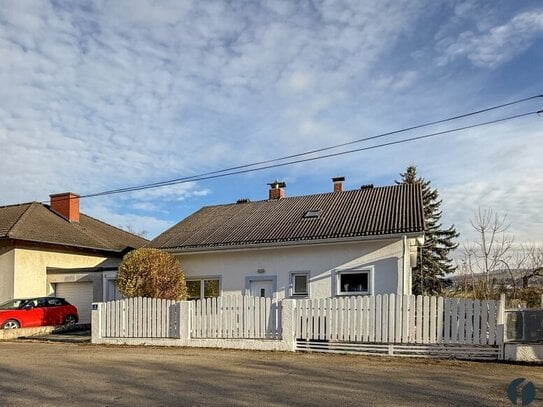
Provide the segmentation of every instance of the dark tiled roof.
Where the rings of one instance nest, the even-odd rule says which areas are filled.
[[[149,241],[81,213],[79,223],[72,223],[53,211],[49,206],[36,202],[0,207],[0,239],[11,239],[92,249],[120,252],[128,248],[136,248],[144,245]]]
[[[296,241],[342,238],[424,232],[422,193],[419,185],[400,185],[294,197],[272,200],[204,207],[154,239],[149,246],[167,249],[189,250],[227,246],[234,246]],[[318,217],[304,218],[304,214],[311,210],[320,210]]]

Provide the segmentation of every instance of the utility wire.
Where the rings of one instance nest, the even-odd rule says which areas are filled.
[[[427,134],[388,142],[370,146],[317,156],[253,168],[245,168],[259,164],[239,166],[228,169],[187,177],[174,179],[157,183],[124,188],[90,194],[82,195],[79,198],[85,198],[96,197],[155,188],[185,183],[189,182],[206,180],[258,171],[329,158],[393,145],[406,143],[438,136],[470,129],[508,121],[532,115],[543,113],[543,110],[523,113],[483,122]],[[524,100],[532,99],[536,97],[542,97],[543,95],[539,95],[531,98],[523,99]],[[366,138],[373,139],[381,136],[381,135]],[[345,143],[345,145],[352,144],[359,141]],[[425,125],[413,126],[413,128],[418,128]],[[288,157],[296,157],[300,154],[298,154]],[[443,122],[438,120],[435,124]],[[267,159],[264,163],[272,161]],[[469,115],[476,114],[471,112]],[[466,115],[462,115],[461,117],[466,117]],[[315,151],[324,151],[320,149]],[[500,105],[505,106],[510,104]],[[389,134],[397,133],[398,131]]]
[[[128,192],[170,185],[178,183],[208,179],[204,177],[257,166],[270,163],[317,153],[376,139],[400,133],[464,118],[510,106],[531,100],[543,97],[543,94],[539,94],[528,97],[501,104],[455,116],[425,123],[397,130],[338,144],[294,154],[227,168],[179,178],[136,186],[116,189],[82,196],[80,197],[91,197]],[[272,167],[267,166],[263,169]],[[234,174],[240,173],[236,171]]]

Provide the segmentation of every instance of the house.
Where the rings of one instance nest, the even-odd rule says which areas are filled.
[[[50,205],[34,202],[0,207],[0,302],[15,298],[54,295],[66,298],[70,302],[77,306],[80,314],[80,323],[90,323],[91,302],[113,299],[118,295],[113,284],[118,264],[127,251],[145,245],[148,241],[79,212],[79,196],[71,193],[50,195]]]
[[[323,298],[350,295],[381,294],[388,293],[411,294],[412,269],[415,265],[417,245],[423,244],[425,226],[420,185],[398,185],[382,187],[365,186],[357,190],[343,190],[344,177],[334,178],[333,192],[305,196],[285,197],[285,183],[275,181],[270,184],[269,199],[255,202],[244,200],[231,204],[204,207],[160,235],[151,242],[150,246],[166,250],[178,257],[186,276],[190,299],[229,294],[244,294],[281,298]]]

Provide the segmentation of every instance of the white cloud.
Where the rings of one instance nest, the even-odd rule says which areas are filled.
[[[504,98],[489,93],[486,78],[448,71],[446,66],[436,67],[429,38],[437,38],[444,62],[466,57],[475,64],[496,67],[529,47],[541,32],[541,11],[524,8],[512,19],[503,12],[489,12],[483,2],[471,1],[456,5],[445,18],[439,14],[443,8],[428,0],[406,1],[330,1],[202,2],[103,0],[83,5],[71,2],[0,2],[0,191],[0,204],[47,198],[48,194],[70,190],[82,194],[182,177],[339,143],[478,108]],[[410,163],[418,164],[422,173],[443,189],[446,220],[464,224],[478,202],[491,195],[490,188],[497,176],[519,185],[517,189],[499,187],[510,194],[491,198],[526,230],[535,230],[527,221],[540,206],[520,200],[525,187],[539,193],[537,182],[514,181],[542,171],[537,128],[528,128],[523,136],[537,146],[522,149],[514,139],[504,137],[475,144],[484,154],[475,156],[460,136],[448,138],[393,147],[239,177],[228,183],[193,183],[82,201],[89,213],[117,225],[130,225],[156,233],[203,204],[235,201],[229,194],[246,195],[278,176],[289,180],[289,191],[304,193],[322,190],[312,179],[322,180],[329,191],[329,176],[344,175],[353,186],[373,182],[390,183]],[[502,90],[511,96],[534,89]],[[433,33],[448,20],[455,21],[439,34]],[[509,170],[506,178],[497,163]]]
[[[115,226],[126,230],[130,229],[134,232],[143,234],[147,239],[151,239],[155,237],[160,233],[172,226],[173,222],[160,219],[154,216],[130,214],[125,211],[120,212],[119,207],[108,201],[103,201],[99,203],[84,201],[82,207],[82,211],[88,215]]]
[[[418,76],[417,72],[411,70],[407,70],[393,75],[387,76],[382,76],[377,79],[375,83],[377,89],[381,90],[392,91],[398,92],[407,90],[414,83]]]
[[[199,196],[199,197],[208,195],[211,192],[207,189],[198,189],[196,182],[185,182],[187,183],[175,184],[165,187],[161,187],[136,191],[120,197],[120,199],[136,200],[141,201],[158,200],[169,201],[183,201],[188,198],[195,196]]]
[[[530,47],[537,39],[543,35],[543,10],[535,10],[518,14],[504,24],[485,28],[479,32],[467,31],[460,33],[456,39],[452,40],[448,38],[440,42],[439,47],[443,49],[443,56],[437,61],[442,65],[461,57],[466,57],[476,66],[493,68],[510,60]]]
[[[17,142],[8,143],[4,151],[9,160],[1,160],[0,171],[11,173],[20,180],[2,179],[0,185],[11,192],[1,197],[6,201],[41,199],[49,193],[65,189],[88,192],[185,175],[237,161],[239,154],[237,143],[243,143],[257,154],[270,142],[269,133],[259,135],[260,140],[254,140],[254,134],[239,132],[233,145],[223,133],[225,125],[230,126],[240,117],[256,117],[253,130],[258,130],[266,120],[288,121],[285,130],[273,136],[278,141],[292,140],[292,133],[314,126],[319,109],[296,118],[289,117],[289,111],[301,105],[297,98],[287,99],[280,91],[281,71],[287,72],[287,83],[293,90],[304,91],[304,101],[328,99],[329,103],[342,95],[338,91],[356,75],[360,75],[387,49],[415,17],[415,11],[407,11],[401,2],[376,2],[370,7],[361,7],[355,3],[323,2],[314,8],[301,4],[293,14],[289,2],[271,2],[266,6],[229,7],[222,3],[137,1],[102,1],[85,7],[75,4],[46,2],[5,4],[0,19],[0,60],[0,79],[7,85],[0,88],[1,107],[0,133]],[[39,187],[23,181],[20,176],[35,179]],[[381,15],[386,21],[376,22],[375,15]],[[8,186],[14,183],[22,186],[14,190]],[[269,7],[278,14],[269,15]],[[410,3],[413,10],[419,5]]]
[[[314,79],[310,72],[294,72],[289,76],[287,80],[287,84],[288,88],[294,91],[302,91],[306,90],[314,83]]]

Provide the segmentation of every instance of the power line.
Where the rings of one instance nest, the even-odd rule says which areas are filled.
[[[388,146],[406,143],[438,136],[456,132],[512,120],[536,114],[541,114],[543,111],[532,111],[474,124],[408,138],[388,142],[375,145],[312,157],[306,158],[254,168],[245,168],[251,166],[260,164],[249,164],[242,166],[232,168],[193,176],[174,179],[157,183],[117,189],[90,194],[82,195],[79,198],[88,198],[156,188],[190,182],[206,180],[247,173],[296,164],[324,159]],[[286,158],[265,161],[267,162],[282,160]],[[366,138],[373,139],[381,136],[381,135]],[[543,95],[527,98],[532,99],[536,97],[542,97]],[[353,144],[358,141],[354,141],[347,144]],[[301,153],[292,156],[295,157],[300,155]],[[453,119],[444,119],[448,121]],[[421,125],[415,128],[425,126]],[[439,123],[444,121],[433,122]],[[466,115],[461,116],[466,118]]]
[[[539,94],[478,110],[455,116],[425,123],[389,132],[383,133],[368,137],[358,139],[343,143],[280,157],[260,161],[199,174],[170,180],[144,184],[137,186],[122,188],[86,195],[81,197],[91,197],[128,192],[170,185],[173,183],[178,183],[201,180],[209,178],[201,178],[209,176],[252,167],[256,166],[317,153],[347,146],[388,136],[447,122],[480,114],[521,103],[538,98],[543,97],[543,94]],[[265,167],[269,169],[274,167]]]

